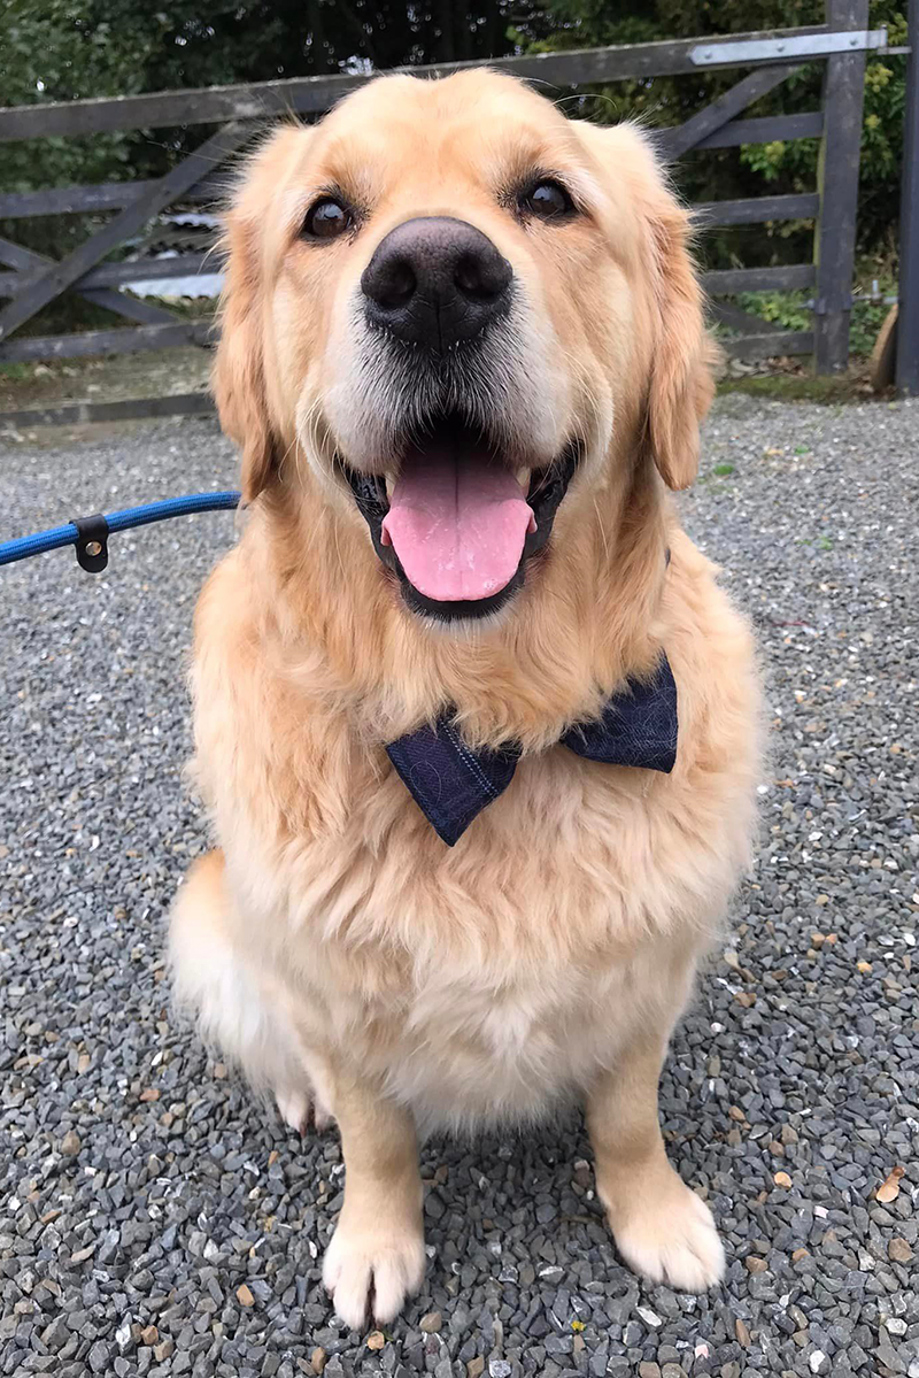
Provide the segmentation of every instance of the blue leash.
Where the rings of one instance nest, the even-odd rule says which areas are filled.
[[[215,510],[233,510],[240,503],[240,493],[236,491],[210,492],[163,500],[107,514],[98,514],[75,520],[65,525],[31,535],[0,543],[0,565],[8,564],[70,545],[76,546],[78,562],[86,572],[97,573],[105,569],[108,561],[107,538],[111,534],[179,516]]]

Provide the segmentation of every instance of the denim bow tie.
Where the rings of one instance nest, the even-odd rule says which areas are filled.
[[[446,844],[452,847],[481,810],[498,798],[512,780],[520,754],[516,747],[474,750],[464,743],[450,715],[442,715],[433,726],[425,726],[389,744],[386,749],[394,767],[434,829]],[[651,681],[629,680],[627,688],[612,695],[599,719],[574,726],[561,737],[561,743],[580,756],[599,763],[671,772],[676,759],[678,727],[676,686],[667,657],[663,654]]]

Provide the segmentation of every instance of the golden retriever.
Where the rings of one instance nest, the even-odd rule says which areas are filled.
[[[345,1202],[324,1261],[324,1278],[344,1322],[389,1321],[421,1282],[425,1265],[417,1133],[501,1122],[527,1125],[572,1098],[585,1102],[599,1192],[621,1257],[647,1278],[698,1291],[721,1277],[724,1256],[709,1209],[668,1163],[657,1120],[657,1084],[669,1038],[750,848],[758,764],[758,685],[749,629],[716,585],[713,568],[680,530],[667,491],[692,482],[712,383],[700,291],[687,249],[689,227],[641,130],[573,122],[520,82],[482,69],[432,82],[401,75],[369,82],[314,127],[279,128],[247,163],[226,222],[228,273],[214,383],[223,428],[240,444],[246,517],[241,541],[210,576],[196,611],[193,675],[197,777],[220,847],[192,867],[170,920],[176,994],[199,1011],[201,1026],[300,1129],[312,1110],[339,1123],[346,1169]],[[386,748],[429,740],[438,723],[477,782],[487,761],[508,760],[513,778],[448,846],[414,798]],[[678,694],[678,739],[673,770],[589,759],[560,743],[575,728],[627,710],[666,656]],[[456,782],[434,770],[447,809]]]

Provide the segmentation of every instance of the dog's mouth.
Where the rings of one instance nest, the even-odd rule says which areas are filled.
[[[366,474],[339,462],[361,515],[367,520],[375,550],[383,563],[398,575],[406,603],[415,612],[445,620],[480,617],[498,611],[523,583],[526,562],[547,544],[557,511],[578,465],[581,445],[573,440],[549,466],[529,467],[511,460],[500,447],[462,417],[451,414],[430,421],[421,438],[409,441],[392,474]]]

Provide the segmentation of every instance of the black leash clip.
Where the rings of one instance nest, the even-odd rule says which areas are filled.
[[[77,530],[76,554],[78,563],[83,570],[90,573],[101,573],[108,565],[108,552],[107,539],[109,532],[108,522],[103,514],[95,514],[88,517],[73,519],[73,524]]]

